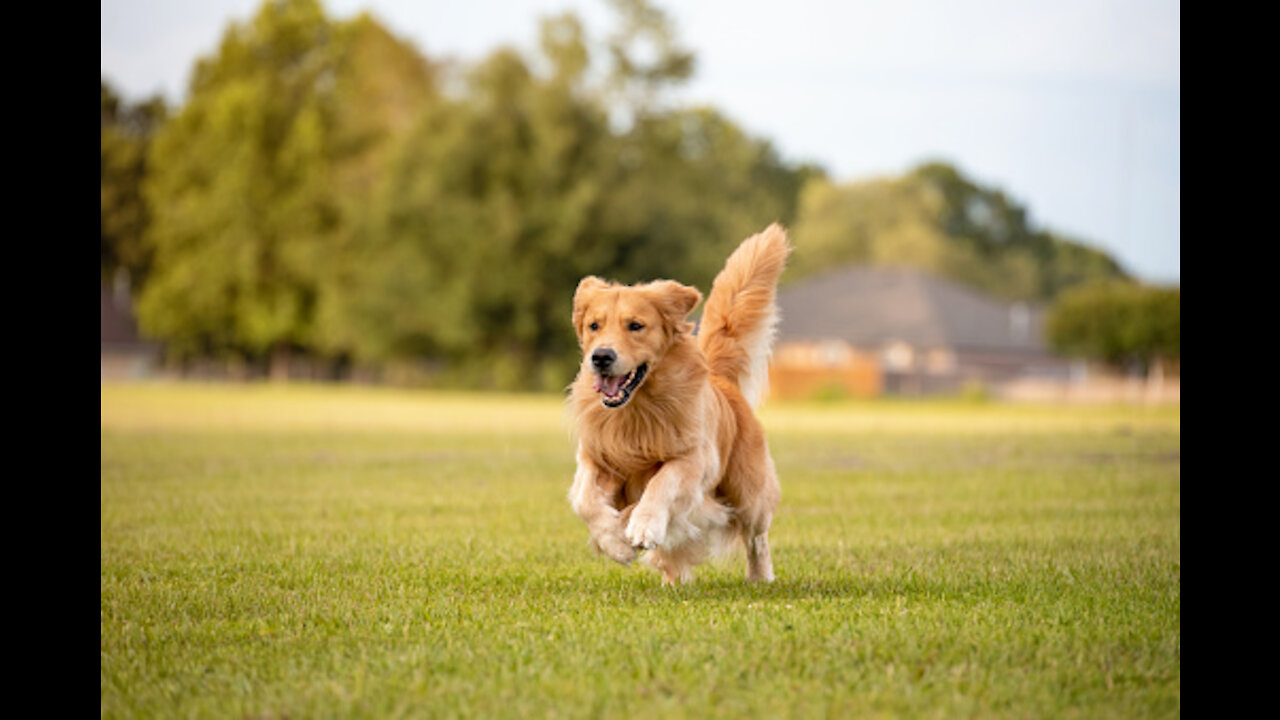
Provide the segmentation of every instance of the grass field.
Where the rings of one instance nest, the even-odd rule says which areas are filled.
[[[762,412],[783,484],[783,500],[771,534],[777,582],[746,586],[741,552],[700,568],[694,584],[668,589],[645,567],[622,568],[593,554],[565,496],[573,473],[572,449],[559,399],[348,388],[103,384],[101,402],[101,717],[820,717],[1143,718],[1180,716],[1180,415],[1178,409],[1022,407],[904,402],[768,407]]]

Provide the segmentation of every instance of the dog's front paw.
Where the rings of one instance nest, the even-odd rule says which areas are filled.
[[[626,540],[634,547],[649,550],[662,545],[666,539],[667,517],[658,517],[647,513],[633,512],[625,531]]]
[[[636,555],[636,551],[627,541],[619,531],[605,533],[593,539],[596,547],[600,552],[617,562],[624,565],[629,565]]]

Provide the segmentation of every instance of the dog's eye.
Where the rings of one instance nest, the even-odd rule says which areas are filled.
[[[638,331],[644,328],[644,325],[638,322],[633,321],[629,325],[629,329],[632,331]]]
[[[597,322],[593,322],[588,326],[591,331],[596,331],[599,329],[599,325]]]

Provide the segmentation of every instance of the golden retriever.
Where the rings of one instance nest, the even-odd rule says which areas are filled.
[[[767,384],[767,366],[777,322],[776,285],[791,249],[784,228],[775,224],[742,242],[715,279],[696,335],[686,318],[702,298],[699,290],[668,279],[627,286],[588,276],[579,283],[573,299],[572,321],[583,351],[582,365],[570,389],[569,403],[578,440],[577,467],[569,498],[573,510],[585,521],[593,547],[613,559],[627,565],[639,550],[647,550],[646,560],[660,571],[665,584],[690,581],[693,568],[736,534],[746,547],[748,581],[769,581],[774,577],[767,535],[780,497],[779,482],[762,427],[754,412]]]

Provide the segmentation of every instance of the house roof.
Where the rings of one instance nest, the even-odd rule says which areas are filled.
[[[856,266],[823,273],[779,290],[777,301],[781,315],[778,338],[779,342],[842,339],[857,347],[879,347],[898,340],[919,348],[948,347],[956,349],[1037,352],[1045,350],[1042,337],[1043,311],[1023,303],[1007,303],[918,269]]]

